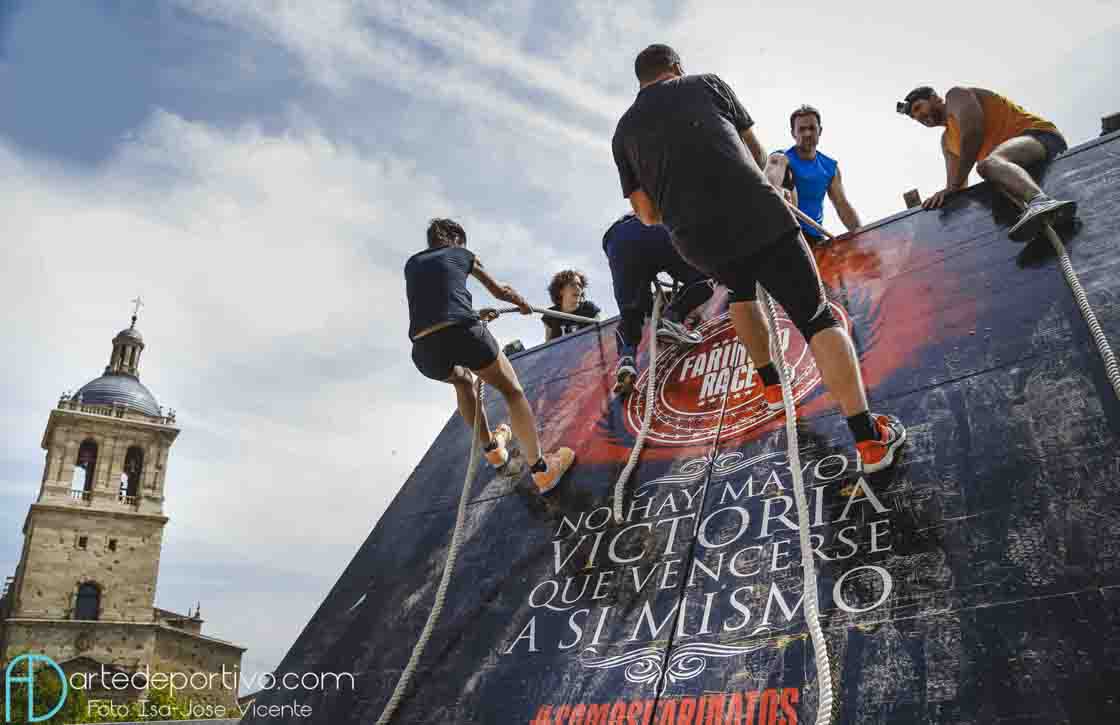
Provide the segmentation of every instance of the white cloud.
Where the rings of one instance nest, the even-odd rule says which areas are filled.
[[[267,136],[250,127],[228,134],[160,112],[103,168],[89,174],[71,174],[0,147],[0,191],[9,202],[5,230],[18,244],[4,245],[1,302],[12,312],[6,335],[19,354],[5,357],[6,393],[24,434],[12,441],[36,459],[37,433],[58,393],[95,377],[107,360],[110,336],[127,323],[127,300],[140,292],[148,302],[139,326],[148,341],[141,377],[163,403],[177,408],[184,431],[170,458],[168,504],[174,528],[242,550],[267,552],[291,546],[296,562],[302,546],[331,550],[340,564],[392,497],[451,410],[449,393],[432,385],[407,395],[401,385],[423,385],[404,365],[408,350],[401,265],[410,250],[419,246],[430,210],[448,207],[436,181],[389,154],[367,159],[319,135]],[[275,525],[261,527],[260,511]]]

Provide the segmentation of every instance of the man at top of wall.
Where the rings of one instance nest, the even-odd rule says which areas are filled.
[[[928,127],[945,127],[940,142],[946,162],[947,179],[945,189],[934,194],[923,203],[924,209],[939,208],[947,196],[964,188],[974,165],[981,177],[996,184],[1026,208],[1008,233],[1013,241],[1029,242],[1038,235],[1044,222],[1060,224],[1071,220],[1076,212],[1076,202],[1053,199],[1044,193],[1024,168],[1051,160],[1068,148],[1065,139],[1054,124],[1025,110],[1014,102],[990,90],[972,87],[952,87],[943,99],[932,87],[924,86],[911,90],[902,102],[896,104],[897,111]]]
[[[818,147],[823,127],[819,110],[809,105],[803,105],[793,111],[790,117],[790,131],[796,143],[788,149],[771,153],[767,161],[766,176],[775,187],[788,186],[791,176],[797,208],[823,226],[824,199],[827,194],[841,221],[850,232],[862,226],[859,216],[847,197],[842,182],[838,162],[820,151]],[[805,222],[801,222],[803,232],[812,244],[824,241],[819,232]]]

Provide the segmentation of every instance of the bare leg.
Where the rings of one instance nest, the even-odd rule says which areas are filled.
[[[976,170],[981,177],[998,185],[1010,195],[1025,204],[1039,194],[1041,190],[1024,168],[1043,161],[1046,157],[1046,149],[1040,141],[1029,136],[1019,136],[1008,140],[996,147],[987,158],[977,163]]]
[[[478,405],[474,389],[474,377],[469,371],[460,366],[456,366],[451,377],[445,381],[454,386],[459,412],[467,424],[473,428],[475,421],[476,410],[481,417],[481,424],[479,432],[479,441],[485,447],[491,443],[491,434],[486,414],[484,408]]]
[[[758,301],[733,302],[729,308],[731,320],[738,337],[745,347],[756,369],[771,363],[769,344],[769,333],[766,317]]]
[[[867,411],[868,406],[857,357],[847,334],[844,330],[838,327],[831,327],[816,333],[810,342],[810,347],[824,383],[826,387],[837,401],[845,418]]]
[[[505,399],[510,413],[512,431],[523,447],[526,459],[531,463],[535,463],[541,456],[540,444],[535,416],[509,360],[503,352],[499,352],[498,357],[494,363],[476,372],[486,383],[499,391]]]

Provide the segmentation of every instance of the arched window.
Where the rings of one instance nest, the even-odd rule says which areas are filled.
[[[121,483],[120,495],[133,497],[138,496],[144,462],[144,453],[142,448],[138,446],[133,446],[127,449]]]
[[[81,620],[95,620],[99,619],[100,602],[100,589],[97,584],[91,582],[87,582],[80,585],[78,589],[76,603],[74,613],[74,619]]]
[[[72,479],[71,490],[88,492],[92,491],[97,457],[97,443],[91,439],[85,439],[79,448]]]

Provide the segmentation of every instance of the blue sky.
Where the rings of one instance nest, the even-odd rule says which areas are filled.
[[[141,377],[163,404],[176,408],[183,431],[169,463],[166,537],[157,604],[180,611],[201,598],[208,632],[248,646],[245,669],[264,672],[275,665],[452,411],[452,392],[422,379],[409,362],[401,269],[431,216],[456,216],[490,269],[540,304],[551,272],[573,265],[591,274],[591,297],[613,315],[609,276],[599,243],[604,228],[624,209],[608,146],[615,121],[633,98],[632,56],[649,42],[669,42],[681,52],[686,70],[718,73],[736,89],[767,147],[788,146],[788,110],[807,101],[824,113],[822,149],[840,161],[849,195],[865,222],[897,212],[907,188],[931,194],[945,181],[935,133],[893,114],[893,102],[913,85],[978,85],[998,90],[1057,123],[1073,144],[1097,135],[1100,116],[1120,110],[1114,69],[1120,66],[1120,10],[1114,2],[1079,0],[1024,11],[1022,3],[944,2],[933,8],[886,3],[786,4],[627,2],[522,3],[332,2],[277,4],[248,0],[142,3],[0,2],[0,178],[5,240],[0,257],[6,355],[1,364],[4,454],[0,461],[0,572],[13,573],[21,544],[20,526],[42,475],[39,436],[58,394],[97,376],[136,293],[147,301],[140,325],[148,344]],[[537,320],[504,318],[495,328],[501,338],[540,342],[544,332]],[[841,228],[830,208],[825,225]]]

